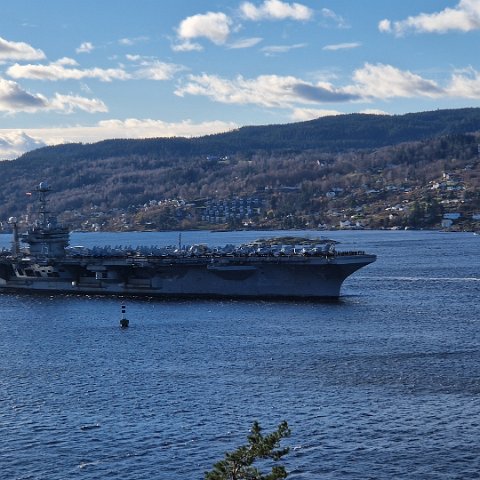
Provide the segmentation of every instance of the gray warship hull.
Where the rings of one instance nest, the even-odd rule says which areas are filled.
[[[265,298],[334,299],[339,297],[343,281],[352,273],[375,260],[375,256],[356,252],[340,253],[332,255],[310,256],[295,255],[279,257],[269,256],[186,258],[91,258],[65,257],[59,260],[52,259],[41,261],[27,258],[17,261],[9,259],[0,260],[0,292],[56,293],[102,295],[168,297],[192,297]]]
[[[343,281],[356,270],[374,261],[376,257],[362,252],[336,252],[334,240],[302,239],[290,237],[256,241],[251,244],[211,248],[206,245],[182,246],[180,240],[178,246],[124,248],[96,247],[89,249],[82,247],[69,247],[69,229],[57,223],[57,218],[48,211],[47,196],[51,189],[44,181],[36,189],[38,197],[38,219],[19,236],[17,221],[12,217],[13,234],[12,249],[0,253],[0,291],[33,293],[169,297],[288,298],[320,299],[338,298]]]

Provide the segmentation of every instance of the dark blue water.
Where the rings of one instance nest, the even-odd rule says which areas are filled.
[[[342,301],[332,304],[250,301],[127,301],[127,313],[132,325],[126,330],[119,329],[120,300],[96,297],[0,295],[0,479],[157,479],[176,480],[197,479],[228,451],[244,443],[252,422],[257,419],[268,432],[287,419],[293,433],[286,443],[292,447],[285,461],[292,479],[479,479],[480,465],[480,237],[469,234],[450,234],[431,232],[335,232],[328,236],[341,240],[344,248],[364,249],[379,256],[377,262],[357,272],[344,284]],[[152,244],[159,238],[177,244],[177,234],[75,234],[73,243]],[[250,233],[201,234],[199,240],[218,244],[260,236]],[[188,233],[181,236],[184,243],[193,242],[196,234]],[[8,245],[9,237],[1,236],[1,245]]]

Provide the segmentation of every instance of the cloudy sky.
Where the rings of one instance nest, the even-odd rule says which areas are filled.
[[[297,2],[278,0],[178,0],[174,2],[155,0],[4,0],[0,20],[0,159],[10,159],[39,146],[70,142],[92,142],[107,138],[139,138],[165,136],[195,136],[231,130],[240,126],[301,121],[323,116],[357,112],[398,114],[445,108],[480,106],[480,0],[301,0]]]

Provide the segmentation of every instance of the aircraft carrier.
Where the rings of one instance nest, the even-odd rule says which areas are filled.
[[[11,249],[0,251],[0,292],[25,292],[34,293],[169,297],[277,298],[292,299],[335,299],[339,297],[343,281],[357,270],[375,261],[377,256],[358,251],[338,252],[334,240],[283,238],[261,240],[238,246],[230,245],[215,248],[204,245],[122,248],[98,247],[90,249],[78,246],[69,247],[70,232],[65,226],[58,224],[56,217],[48,211],[47,196],[51,189],[44,181],[37,186],[38,206],[37,219],[24,233],[20,233],[15,219],[11,219],[13,237]]]

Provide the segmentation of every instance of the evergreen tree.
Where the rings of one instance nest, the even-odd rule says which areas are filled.
[[[290,436],[290,430],[286,421],[282,421],[275,432],[267,435],[262,435],[262,430],[258,422],[254,422],[248,440],[248,445],[241,446],[234,451],[225,454],[225,459],[216,463],[211,472],[206,472],[205,476],[205,480],[279,480],[287,478],[287,473],[284,467],[279,465],[274,465],[269,474],[262,474],[258,467],[252,465],[258,460],[272,460],[276,462],[289,452],[289,448],[280,448],[280,439]]]
[[[418,201],[415,201],[412,207],[408,217],[408,224],[414,227],[415,228],[417,228],[423,225],[424,219],[424,210]]]

